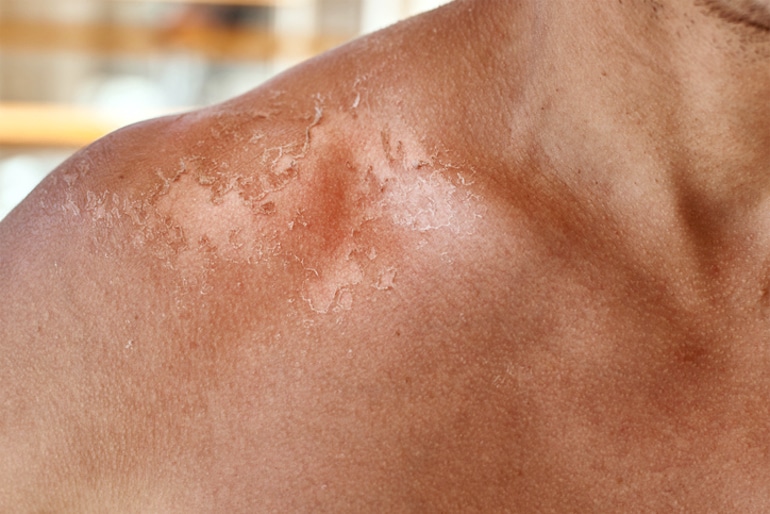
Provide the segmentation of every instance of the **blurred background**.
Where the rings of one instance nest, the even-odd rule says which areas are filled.
[[[0,0],[0,220],[29,193],[44,176],[79,148],[113,130],[136,121],[218,102],[251,89],[292,65],[359,36],[442,4],[448,0],[236,0],[226,1],[119,0]]]

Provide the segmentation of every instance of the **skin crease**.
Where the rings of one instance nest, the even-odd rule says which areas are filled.
[[[709,4],[713,7],[723,16],[729,20],[739,23],[754,25],[758,28],[767,30],[770,29],[770,3],[766,0],[712,0]]]
[[[4,289],[0,331],[0,512],[767,512],[770,507],[770,353],[766,345],[770,331],[770,129],[770,34],[755,13],[767,11],[766,2],[676,0],[600,2],[460,0],[309,61],[240,98],[200,111],[132,126],[99,141],[58,168],[0,227],[0,278]]]

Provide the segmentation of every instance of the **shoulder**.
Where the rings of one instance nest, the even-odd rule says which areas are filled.
[[[420,133],[386,105],[392,98],[377,66],[344,67],[361,48],[354,48],[309,63],[244,96],[207,109],[141,123],[119,131],[81,151],[53,173],[7,224],[57,225],[57,229],[43,238],[47,244],[82,236],[84,242],[71,250],[112,253],[122,259],[137,259],[140,268],[178,274],[177,279],[206,291],[212,284],[199,274],[217,269],[282,271],[279,280],[298,280],[299,300],[316,312],[326,312],[349,300],[338,298],[339,291],[358,283],[374,261],[384,263],[371,269],[373,282],[395,263],[383,262],[387,253],[404,254],[398,249],[409,240],[470,230],[464,224],[473,223],[481,209],[471,185],[476,171],[462,168],[422,140]],[[316,277],[324,284],[309,286]]]
[[[22,265],[32,280],[17,280],[18,287],[47,283],[36,293],[66,306],[73,304],[56,291],[77,295],[96,312],[106,299],[127,308],[157,302],[154,313],[186,309],[200,330],[234,329],[268,314],[304,321],[311,315],[343,312],[382,296],[395,279],[414,285],[408,297],[423,296],[425,277],[448,263],[470,262],[493,246],[482,187],[476,170],[453,153],[453,140],[436,126],[429,137],[414,108],[426,98],[425,82],[411,72],[419,53],[414,41],[421,33],[419,19],[363,39],[293,69],[249,93],[214,107],[145,122],[118,131],[84,149],[60,167],[0,226],[0,263],[14,277]],[[234,304],[245,310],[237,323],[199,313],[225,311]]]
[[[378,60],[396,38],[378,35],[303,65],[241,97],[207,109],[137,124],[105,137],[63,163],[0,227],[0,262],[20,294],[64,310],[61,321],[89,330],[70,308],[100,316],[105,333],[124,329],[122,309],[160,313],[194,320],[177,330],[238,331],[270,315],[302,324],[313,316],[347,312],[387,295],[395,280],[415,286],[409,296],[420,295],[426,268],[460,258],[448,253],[480,243],[479,227],[485,208],[474,185],[475,171],[452,161],[450,153],[425,142],[422,134],[398,113],[390,67]],[[402,99],[413,94],[407,86],[400,88]],[[104,315],[104,303],[117,307]],[[229,311],[238,311],[238,320],[229,319]]]
[[[199,469],[201,457],[211,464],[249,458],[240,449],[224,444],[222,455],[197,455],[209,435],[200,419],[247,441],[280,440],[290,449],[302,438],[313,439],[298,424],[291,438],[259,413],[276,410],[251,407],[291,393],[288,415],[336,424],[335,410],[353,408],[338,391],[419,366],[432,366],[437,356],[426,348],[445,340],[474,341],[498,315],[494,310],[491,262],[484,257],[496,243],[473,168],[454,160],[448,148],[426,143],[422,133],[404,119],[399,101],[414,94],[410,86],[394,81],[393,68],[376,63],[389,48],[375,38],[304,65],[242,97],[208,109],[142,123],[117,132],[84,149],[52,173],[32,195],[0,225],[0,277],[8,294],[0,310],[0,400],[11,408],[0,411],[2,451],[13,448],[12,462],[42,463],[38,468],[0,469],[0,476],[17,478],[0,487],[0,500],[43,487],[83,490],[91,473],[101,473],[104,483],[125,483],[125,476],[148,476],[154,458],[160,471],[172,461],[187,469]],[[249,479],[272,480],[251,468]],[[157,448],[157,456],[137,453],[140,448]],[[489,283],[482,283],[476,267],[480,262]],[[314,397],[331,406],[323,413]],[[296,373],[306,373],[307,380],[294,381]]]

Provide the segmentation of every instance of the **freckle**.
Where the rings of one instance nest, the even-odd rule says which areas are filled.
[[[263,204],[262,204],[260,209],[262,214],[271,215],[275,213],[276,211],[276,206],[274,202],[267,202]]]
[[[761,294],[760,303],[763,308],[766,309],[770,306],[770,286],[765,285],[767,286],[762,287],[761,292]]]

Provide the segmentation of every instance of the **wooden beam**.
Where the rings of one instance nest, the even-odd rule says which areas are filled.
[[[197,4],[220,5],[250,5],[254,6],[279,7],[290,6],[296,3],[298,0],[109,0],[115,2],[156,3],[174,3]]]
[[[70,147],[75,148],[84,146],[124,125],[121,121],[95,109],[65,105],[33,103],[0,103],[0,146]]]
[[[88,23],[55,23],[47,21],[7,20],[0,19],[0,47],[45,51],[67,50],[94,53],[160,54],[183,49],[214,59],[224,59],[269,61],[276,58],[299,59],[306,58],[339,45],[353,38],[354,34],[332,35],[302,35],[276,34],[266,30],[229,29],[192,27],[171,31],[153,26]],[[301,47],[312,53],[305,55],[287,55],[287,50]]]

